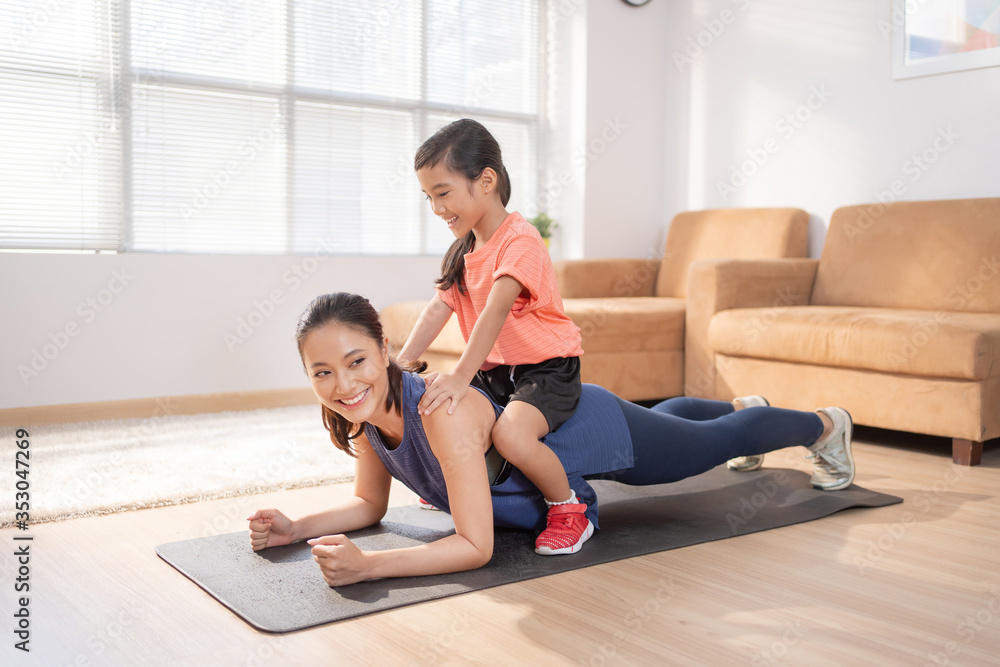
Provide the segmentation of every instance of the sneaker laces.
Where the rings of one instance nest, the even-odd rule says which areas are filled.
[[[560,524],[567,529],[570,528],[575,520],[575,513],[564,513],[560,514],[550,514],[547,518],[547,527],[552,527]]]
[[[812,462],[815,468],[827,473],[834,474],[842,474],[847,466],[826,452],[824,447],[824,451],[811,451],[806,454],[804,458]]]

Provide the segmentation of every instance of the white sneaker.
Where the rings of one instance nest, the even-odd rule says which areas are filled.
[[[758,469],[762,466],[764,459],[764,454],[732,458],[726,463],[727,469],[743,472],[753,471]],[[744,408],[755,407],[770,407],[769,402],[762,396],[755,395],[751,396],[741,397],[733,400],[737,400],[742,404]]]
[[[844,489],[852,483],[855,476],[855,466],[851,448],[852,444],[853,424],[850,414],[841,407],[829,407],[816,410],[830,418],[834,427],[831,433],[826,437],[809,446],[810,453],[805,458],[813,460],[814,472],[810,480],[811,485],[816,488],[829,491]]]

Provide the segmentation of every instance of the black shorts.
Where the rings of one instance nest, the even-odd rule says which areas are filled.
[[[579,357],[549,359],[541,363],[512,366],[502,365],[486,371],[479,370],[470,384],[482,390],[498,404],[505,407],[510,401],[521,401],[536,407],[547,420],[550,433],[557,429],[575,412],[582,390]]]

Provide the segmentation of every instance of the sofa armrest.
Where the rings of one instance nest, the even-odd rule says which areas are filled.
[[[593,298],[653,296],[660,260],[656,259],[624,259],[600,259],[566,260],[552,262],[562,298]]]
[[[380,316],[384,332],[388,338],[393,354],[398,353],[403,346],[427,303],[423,301],[405,301],[392,304],[382,309]],[[429,346],[427,352],[460,357],[466,346],[456,317],[453,313],[440,333]]]
[[[715,356],[708,344],[708,328],[715,313],[732,308],[772,307],[776,309],[808,304],[819,263],[818,259],[764,259],[756,260],[713,259],[693,262],[688,275],[688,298],[686,310],[685,341],[685,395],[709,398],[729,398],[716,396],[716,363]]]

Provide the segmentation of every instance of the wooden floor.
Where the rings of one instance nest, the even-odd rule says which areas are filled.
[[[855,447],[859,485],[904,497],[905,503],[885,508],[849,510],[817,521],[613,563],[417,605],[286,635],[270,635],[256,631],[154,555],[159,543],[245,529],[243,518],[255,508],[275,506],[295,516],[347,495],[350,485],[297,490],[33,526],[30,569],[31,654],[14,650],[11,632],[5,629],[0,664],[63,665],[459,665],[474,664],[519,665],[1000,665],[1000,448],[988,442],[981,468],[959,468],[950,462],[948,441],[866,430]],[[0,572],[5,628],[14,612],[13,530],[4,530]],[[767,466],[808,469],[799,449],[768,454]],[[402,487],[393,490],[393,504],[413,503],[414,497]]]

